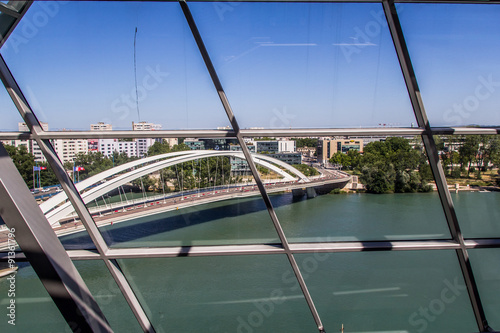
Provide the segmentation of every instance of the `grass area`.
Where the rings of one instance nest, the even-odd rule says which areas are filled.
[[[447,182],[450,186],[458,183],[461,186],[471,185],[472,186],[497,186],[496,180],[500,177],[497,170],[489,170],[481,173],[481,179],[476,179],[475,174],[471,173],[469,178],[465,177],[455,178],[450,177],[446,177]]]

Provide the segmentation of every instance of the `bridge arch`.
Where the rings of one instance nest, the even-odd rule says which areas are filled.
[[[212,151],[201,150],[197,151],[189,151],[183,154],[163,154],[149,160],[152,161],[167,157],[171,158],[161,160],[130,171],[105,182],[80,195],[86,204],[112,190],[121,186],[135,179],[167,167],[197,159],[209,157],[224,156],[231,156],[243,159],[245,158],[242,152],[234,151]],[[299,177],[302,182],[309,182],[309,179],[298,170],[288,164],[266,155],[252,154],[252,158],[256,164],[261,165],[272,170],[281,175],[288,180],[295,180],[295,178],[274,164],[281,166]],[[65,195],[56,200],[53,200],[50,206],[42,207],[47,210],[44,212],[51,225],[55,224],[74,210],[70,203],[67,202],[54,209],[56,205],[65,199]],[[103,178],[98,176],[104,174],[108,177],[116,174],[133,166],[136,166],[144,163],[146,159],[142,159],[140,163],[133,161],[106,171],[98,175],[89,178],[94,178],[79,187],[83,188],[78,191],[101,182]]]

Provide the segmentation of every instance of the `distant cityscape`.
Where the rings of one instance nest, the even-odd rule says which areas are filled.
[[[171,147],[181,142],[193,150],[217,150],[242,151],[237,138],[187,138],[181,141],[177,138],[151,138],[117,139],[105,138],[101,139],[50,139],[56,152],[63,163],[68,162],[72,163],[77,155],[98,152],[105,157],[111,157],[114,153],[125,154],[129,157],[136,157],[141,158],[147,156],[148,150],[155,142],[166,143]],[[309,146],[297,145],[297,140],[283,137],[267,138],[246,139],[245,142],[251,153],[267,154],[289,164],[302,164],[303,158],[310,159],[316,156],[318,162],[325,163],[337,152],[346,152],[353,149],[363,153],[363,146],[368,142],[381,139],[380,137],[374,138],[341,138],[323,137],[309,138]],[[18,147],[23,146],[34,156],[35,162],[47,162],[35,140],[17,140],[3,140],[2,143]],[[142,121],[140,122],[132,122],[132,131],[153,131],[162,129],[162,125],[149,122]],[[231,170],[233,174],[246,174],[249,170],[245,161],[232,157]],[[113,131],[113,125],[101,122],[90,125],[90,131]],[[24,123],[18,123],[19,132],[29,132],[28,126]],[[49,124],[41,122],[44,131],[49,131]],[[217,129],[231,129],[227,127],[221,127]]]

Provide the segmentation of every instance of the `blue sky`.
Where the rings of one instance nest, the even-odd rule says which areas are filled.
[[[381,4],[299,3],[200,3],[189,4],[240,126],[270,128],[408,126],[415,121],[389,32],[383,21]],[[42,4],[35,2],[1,52],[40,120],[48,122],[51,129],[88,129],[90,124],[100,121],[111,123],[115,129],[130,129],[133,121],[144,120],[162,124],[164,129],[209,129],[229,124],[178,3],[78,2]],[[406,4],[398,8],[431,126],[477,124],[500,125],[500,56],[500,6],[484,5],[434,5]],[[19,119],[5,93],[0,92],[1,130],[16,130]],[[137,75],[139,98],[139,115],[136,108],[133,48],[135,27],[137,27]]]

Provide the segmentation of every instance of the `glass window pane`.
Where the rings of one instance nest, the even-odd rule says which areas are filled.
[[[333,138],[310,139],[310,144],[316,145],[315,156],[302,158],[302,162],[288,162],[292,168],[301,169],[307,180],[303,182],[299,176],[293,175],[295,183],[289,184],[289,180],[284,178],[274,180],[266,185],[269,192],[283,191],[270,196],[287,238],[292,242],[361,241],[378,240],[437,239],[450,239],[450,234],[437,192],[431,190],[433,178],[420,138],[408,137],[337,137]],[[278,153],[269,155],[281,159],[289,153]],[[304,140],[296,140],[297,144],[302,145]],[[261,142],[255,141],[258,147]],[[283,140],[274,143],[287,142]]]
[[[0,117],[2,120],[0,124],[0,131],[19,131],[19,123],[23,123],[23,120],[19,112],[15,106],[11,98],[8,94],[3,85],[0,82]],[[5,144],[12,144],[12,140],[1,141]]]
[[[499,208],[500,198],[500,193],[496,191],[500,182],[500,175],[498,169],[500,162],[500,135],[474,135],[456,136],[435,136],[437,147],[446,177],[463,235],[468,238],[487,238],[500,236],[500,212]]]
[[[458,193],[452,193],[452,197],[463,235],[467,238],[487,238],[500,237],[500,192],[477,192],[461,191]]]
[[[0,287],[2,314],[2,320],[0,320],[0,330],[3,332],[71,332],[70,328],[49,295],[32,268],[28,263],[17,262],[18,270],[14,273],[0,279]],[[14,303],[14,310],[12,311],[7,307]],[[14,324],[8,322],[12,319]],[[12,312],[14,316],[9,316]],[[13,279],[9,278],[14,275]]]
[[[66,169],[75,180],[83,199],[109,245],[118,247],[202,245],[279,243],[279,239],[264,202],[250,172],[240,173],[232,169],[236,162],[239,167],[243,154],[232,149],[239,146],[236,139],[199,139],[187,139],[181,144],[170,146],[167,141],[154,142],[145,150],[146,154],[141,158],[129,153],[124,146],[138,142],[112,139],[97,140],[97,151],[76,155],[73,163],[65,162]],[[68,226],[68,232],[80,230],[81,224],[63,193],[43,207],[50,221]],[[67,236],[65,241],[85,243],[87,238],[83,235]]]
[[[44,1],[34,3],[2,49],[2,54],[29,102],[40,120],[49,123],[51,130],[75,129],[88,130],[88,126],[99,121],[112,124],[114,129],[132,129],[132,123],[149,122],[160,125],[162,129],[185,129],[226,127],[230,124],[178,3],[98,2],[53,2],[49,11]]]
[[[497,109],[500,102],[500,68],[497,63],[500,50],[500,22],[498,18],[500,11],[500,5],[460,4],[401,4],[398,8],[401,23],[430,123],[434,126],[478,125],[491,126],[500,124],[500,114]]]
[[[259,2],[214,4],[205,2],[193,3],[189,5],[239,123],[242,128],[254,127],[273,128],[370,127],[411,126],[415,120],[381,4],[299,3],[263,3]]]
[[[115,332],[142,332],[142,330],[120,290],[103,262],[99,260],[87,260],[83,261],[72,261],[78,270],[108,321]]]
[[[346,332],[474,332],[478,330],[455,252],[444,250],[440,251],[407,251],[305,254],[295,255],[316,306],[327,331],[340,331],[342,324]]]
[[[487,320],[490,327],[497,329],[500,327],[500,313],[498,310],[500,307],[500,249],[469,249],[469,255],[474,272],[475,281],[476,281]]]
[[[312,315],[299,288],[295,287],[293,273],[286,256],[282,255],[263,255],[259,256],[238,256],[130,259],[118,260],[121,266],[157,331],[166,331],[179,332],[188,330],[194,332],[312,332],[317,331]]]

